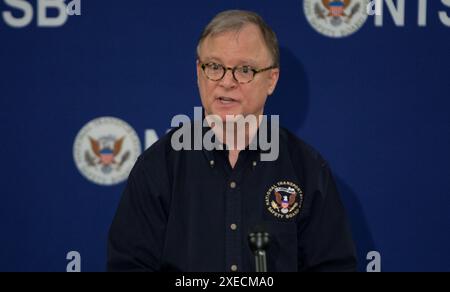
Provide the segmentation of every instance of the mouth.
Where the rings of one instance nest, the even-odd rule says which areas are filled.
[[[230,97],[224,96],[218,96],[220,97],[216,97],[216,101],[217,101],[222,104],[224,105],[228,105],[233,104],[239,101],[235,99]]]

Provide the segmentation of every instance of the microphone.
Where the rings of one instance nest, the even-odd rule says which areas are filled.
[[[250,248],[254,254],[255,258],[256,272],[267,272],[267,262],[266,251],[269,245],[270,241],[270,236],[268,232],[264,230],[263,226],[257,226],[254,231],[249,233],[248,240]]]

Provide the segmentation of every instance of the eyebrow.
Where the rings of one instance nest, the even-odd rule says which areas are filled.
[[[240,59],[236,66],[240,66],[246,64],[244,65],[249,65],[253,67],[257,67],[257,63],[255,60],[251,59],[242,59],[241,61]],[[222,60],[220,58],[212,56],[213,57],[208,57],[203,60],[205,62],[217,62],[223,65],[224,65]]]

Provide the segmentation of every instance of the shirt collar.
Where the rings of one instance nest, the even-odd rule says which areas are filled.
[[[271,150],[264,150],[261,148],[260,139],[259,139],[261,127],[258,127],[257,132],[253,138],[251,143],[242,151],[250,153],[254,153],[258,154],[265,153],[269,153]],[[215,149],[211,150],[208,150],[203,147],[202,150],[205,156],[209,163],[213,166],[215,160],[214,153],[228,154],[228,151],[225,144],[222,144],[222,150]],[[272,139],[271,134],[271,124],[270,119],[267,119],[267,135],[269,142]],[[208,131],[212,130],[210,126],[202,127],[202,140]],[[201,124],[205,118],[205,111],[203,109]],[[256,147],[251,147],[256,150],[251,150],[249,145],[256,144]],[[213,139],[217,139],[214,134]],[[200,122],[199,120],[195,122]]]

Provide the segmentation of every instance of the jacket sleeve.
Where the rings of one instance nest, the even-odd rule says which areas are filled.
[[[318,186],[314,192],[311,208],[310,218],[300,232],[299,245],[299,271],[356,271],[356,253],[344,207],[340,199],[334,179],[328,166],[324,163],[319,177]]]
[[[156,271],[160,269],[166,226],[168,218],[168,198],[170,189],[164,161],[160,161],[162,157],[155,151],[146,157],[142,156],[139,158],[131,172],[109,232],[107,255],[107,271]]]

